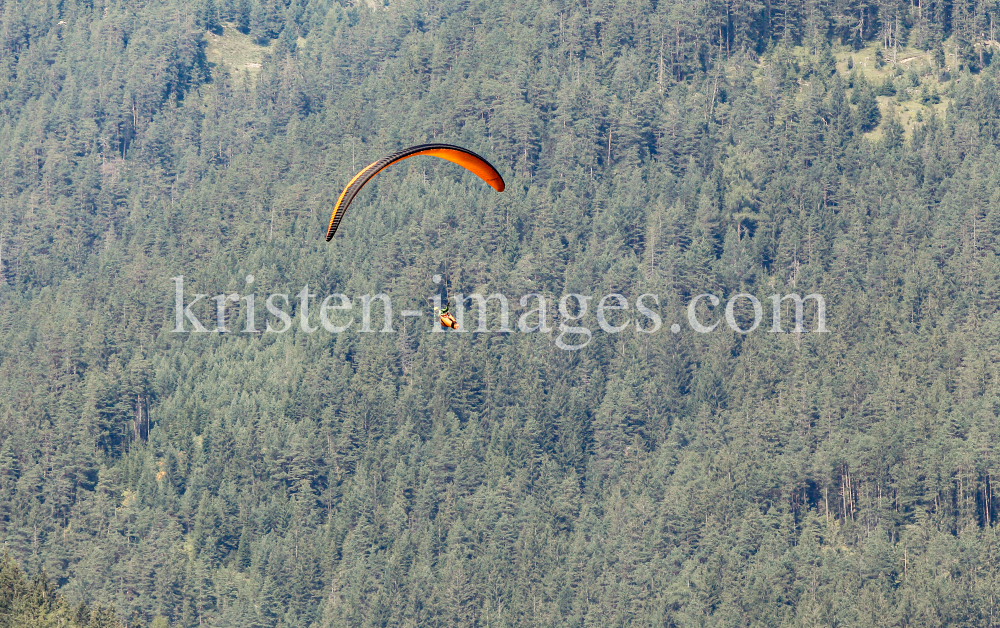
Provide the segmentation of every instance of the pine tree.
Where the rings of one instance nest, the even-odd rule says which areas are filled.
[[[868,132],[876,128],[879,124],[881,120],[881,112],[874,93],[869,87],[862,88],[858,99],[856,115],[857,126],[864,132]]]

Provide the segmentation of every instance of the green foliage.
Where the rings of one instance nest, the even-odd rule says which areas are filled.
[[[8,557],[0,566],[0,620],[12,625],[117,625],[116,614],[154,626],[585,625],[990,625],[997,578],[997,324],[1000,236],[998,86],[989,58],[948,86],[949,107],[906,135],[894,112],[883,121],[876,93],[898,85],[835,72],[831,47],[876,45],[887,31],[936,51],[972,38],[996,4],[926,3],[916,16],[904,1],[873,7],[823,3],[588,3],[407,2],[367,3],[169,0],[159,5],[9,2],[0,20],[0,538],[27,571],[53,574],[31,582]],[[444,274],[447,293],[561,294],[658,294],[664,326],[657,334],[602,334],[578,352],[560,351],[554,334],[430,334],[412,323],[392,334],[248,333],[245,302],[231,306],[227,333],[174,334],[174,277],[184,275],[186,294],[256,294],[259,329],[266,294],[289,292],[387,294],[413,308],[437,292],[433,274]],[[822,292],[828,299],[830,334],[668,332],[702,291],[720,295]],[[412,159],[381,175],[362,193],[334,243],[321,242],[332,200],[355,171],[389,151],[421,141],[457,142],[491,158],[509,182],[501,196],[446,162]],[[215,302],[202,300],[196,314],[214,330]]]
[[[858,91],[858,98],[856,114],[857,125],[864,132],[869,132],[878,126],[881,120],[881,114],[874,90],[864,87]]]
[[[33,578],[29,578],[20,568],[6,550],[0,557],[0,628],[124,628],[112,610],[100,607],[91,610],[85,604],[73,608],[58,592],[43,571]]]

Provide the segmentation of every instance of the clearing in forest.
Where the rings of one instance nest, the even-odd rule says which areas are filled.
[[[214,75],[227,72],[232,76],[237,77],[244,74],[254,75],[260,71],[265,55],[274,45],[273,41],[267,46],[258,45],[250,35],[240,32],[234,23],[223,23],[223,35],[217,35],[208,31],[205,36],[207,41],[206,56]]]

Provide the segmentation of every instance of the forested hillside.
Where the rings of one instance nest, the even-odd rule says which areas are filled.
[[[10,556],[5,553],[0,558],[0,625],[4,628],[121,628],[122,624],[112,609],[101,607],[93,609],[82,603],[72,608],[43,573],[30,580]],[[136,628],[142,624],[132,624]]]
[[[994,489],[1000,434],[1000,88],[996,78],[998,0],[551,1],[427,0],[162,0],[157,3],[80,0],[0,0],[0,540],[35,585],[5,558],[0,573],[60,625],[113,625],[105,610],[67,615],[81,603],[114,610],[124,622],[162,627],[549,626],[1000,626],[1000,497]],[[214,331],[215,295],[255,292],[261,331],[266,295],[299,293],[390,294],[397,309],[425,307],[437,273],[451,294],[560,295],[657,294],[664,327],[655,333],[600,333],[577,352],[559,349],[554,333],[429,333],[431,320],[393,320],[394,333],[304,333],[296,318],[286,333],[246,333],[246,303],[230,305],[229,333],[175,333],[175,277],[183,276],[186,302],[204,292],[196,314]],[[464,145],[495,163],[508,184],[501,195],[447,161],[415,157],[381,174],[359,196],[332,243],[322,241],[333,202],[356,170],[399,148],[426,141]],[[685,322],[685,305],[700,293],[757,295],[766,321],[753,333],[696,333]],[[769,333],[771,294],[823,294],[830,333]],[[0,592],[0,627],[16,621]]]

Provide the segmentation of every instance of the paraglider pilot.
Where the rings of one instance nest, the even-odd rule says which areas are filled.
[[[440,324],[444,327],[448,327],[457,330],[458,326],[457,320],[454,317],[450,312],[449,304],[446,302],[442,309],[435,308],[439,315]]]

